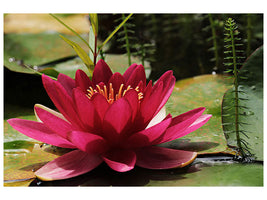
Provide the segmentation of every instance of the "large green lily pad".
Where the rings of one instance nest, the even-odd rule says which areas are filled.
[[[238,114],[239,118],[239,123],[240,136],[242,140],[246,141],[245,145],[241,144],[243,148],[247,146],[250,153],[254,155],[257,160],[263,160],[263,48],[259,48],[249,57],[241,69],[238,77],[248,77],[245,79],[239,79],[239,99],[240,97]],[[222,119],[224,126],[223,126],[227,140],[228,145],[232,147],[237,147],[237,139],[235,129],[235,114],[234,109],[228,109],[233,107],[234,91],[233,87],[226,92],[223,101],[222,108],[223,114]]]
[[[22,62],[25,64],[32,66],[36,66],[43,65],[48,63],[53,62],[70,57],[76,56],[75,52],[65,41],[60,38],[58,33],[49,33],[45,33],[31,34],[8,34],[4,35],[4,66],[8,68],[13,71],[25,73],[34,73],[33,71],[21,66],[20,63]],[[84,49],[88,52],[88,47],[82,42],[77,39],[77,36],[63,35],[71,40],[75,41]],[[15,57],[16,62],[9,62]],[[86,33],[85,37],[88,35]]]
[[[179,149],[184,149],[198,152],[198,154],[213,153],[225,152],[227,150],[227,146],[226,142],[222,128],[221,121],[221,104],[223,95],[228,88],[229,90],[229,81],[220,75],[203,75],[195,77],[186,79],[178,81],[175,86],[174,90],[169,100],[166,105],[167,113],[170,113],[174,116],[176,116],[183,113],[198,107],[206,107],[206,111],[204,113],[208,114],[212,114],[212,118],[202,127],[195,131],[182,138],[163,144],[163,146],[166,146]]]
[[[161,179],[155,180],[151,180],[146,186],[263,186],[263,165],[259,164],[249,164],[245,165],[243,164],[235,163],[233,164],[218,164],[214,165],[196,164],[190,167],[186,172],[181,174],[179,179],[169,180],[159,180]]]

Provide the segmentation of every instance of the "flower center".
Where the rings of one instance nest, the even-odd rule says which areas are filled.
[[[110,82],[109,87],[108,89],[106,85],[104,85],[102,89],[99,85],[96,85],[96,88],[94,89],[91,87],[90,86],[88,90],[87,88],[87,95],[90,100],[94,94],[99,93],[104,96],[107,100],[109,104],[111,104],[115,101],[119,99],[125,95],[128,90],[133,89],[130,85],[125,89],[123,91],[123,88],[124,84],[121,84],[119,89],[117,93],[115,95],[115,92],[112,86],[112,82],[111,84]],[[138,93],[138,99],[139,101],[143,98],[143,94],[140,90],[138,85],[135,89]]]

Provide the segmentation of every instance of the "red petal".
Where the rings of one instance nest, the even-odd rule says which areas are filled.
[[[137,158],[136,165],[144,168],[153,169],[165,169],[183,167],[193,162],[194,159],[196,158],[197,154],[196,152],[192,152],[180,150],[171,149],[160,147],[154,146],[150,146],[152,147],[147,147],[139,149],[136,152]]]
[[[150,96],[146,95],[141,103],[140,108],[141,119],[143,120],[143,123],[145,126],[146,127],[153,117],[161,101],[161,96],[163,89],[163,84],[162,82],[158,84],[157,87],[153,87],[153,91],[152,89]]]
[[[146,76],[144,68],[142,65],[138,65],[133,71],[128,80],[126,84],[126,85],[130,85],[132,88],[136,88],[141,80],[145,86],[146,84]]]
[[[88,154],[79,150],[74,150],[48,163],[44,166],[35,172],[35,175],[40,179],[46,181],[65,179],[77,176],[88,172],[92,170],[102,163],[103,160],[100,157],[93,154]]]
[[[69,133],[68,139],[81,150],[86,152],[90,154],[98,154],[98,155],[104,152],[107,148],[107,144],[105,140],[102,137],[91,133],[79,131],[73,131]]]
[[[110,105],[107,101],[105,97],[99,93],[97,93],[92,96],[91,101],[92,101],[99,116],[101,120],[101,123],[104,118],[106,112]]]
[[[94,105],[90,99],[78,88],[76,88],[73,90],[74,94],[74,100],[77,110],[77,112],[79,116],[79,118],[88,130],[92,130],[98,127],[94,127],[95,125],[99,125],[100,121],[99,117],[98,116],[94,107]]]
[[[92,81],[90,79],[85,72],[79,69],[76,72],[75,77],[75,81],[76,87],[80,87],[84,93],[87,93],[87,89],[89,89],[89,87],[93,87],[94,89]]]
[[[126,81],[127,81],[133,72],[134,70],[137,66],[137,64],[135,63],[133,64],[124,72],[123,76]]]
[[[59,82],[55,81],[52,80],[52,79],[45,75],[42,75],[43,84],[50,98],[53,102],[59,111],[61,113],[62,113],[65,118],[74,125],[77,127],[75,128],[81,127],[81,124],[78,119],[79,119],[73,106],[73,102],[71,97],[68,94],[64,88]]]
[[[118,151],[113,151],[106,153],[108,154],[103,155],[103,160],[114,170],[120,172],[125,172],[130,170],[134,168],[136,161],[136,155],[133,151],[127,150],[120,150],[122,151],[116,150]]]
[[[182,114],[174,118],[173,119],[163,138],[162,139],[158,144],[160,143],[164,143],[173,139],[171,138],[176,138],[180,136],[184,130],[185,130],[195,121],[201,116],[205,109],[204,107],[199,107],[201,108],[197,108]]]
[[[62,137],[65,138],[67,137],[67,133],[73,129],[72,125],[66,121],[60,118],[49,112],[48,111],[41,108],[36,105],[34,108],[37,115],[40,120],[49,128],[55,132]]]
[[[60,72],[57,78],[57,81],[62,85],[70,96],[72,96],[72,90],[75,86],[75,81],[73,79],[66,75],[61,73]]]
[[[27,136],[39,141],[50,144],[56,146],[66,148],[76,148],[74,145],[64,138],[55,133],[50,129],[46,127],[43,123],[28,120],[20,119],[9,119],[8,122],[13,128]]]
[[[108,82],[113,73],[112,72],[108,65],[101,59],[102,60],[99,60],[95,66],[92,79],[93,84],[96,85],[101,82],[103,82],[106,86]]]
[[[135,89],[131,89],[129,90],[128,90],[124,96],[125,99],[127,100],[131,107],[132,111],[132,121],[134,120],[138,110],[139,106],[138,96],[137,91],[133,90]]]
[[[149,128],[133,134],[134,135],[130,136],[126,143],[127,143],[126,145],[130,148],[138,148],[146,146],[150,146],[154,144],[152,143],[157,139],[163,134],[170,124],[172,120],[171,115],[168,115],[165,120]]]
[[[110,140],[108,141],[116,141],[118,136],[124,133],[126,129],[129,129],[129,124],[131,121],[131,116],[132,112],[131,107],[127,100],[123,98],[121,98],[113,103],[106,112],[103,123],[103,133],[105,137],[106,138]]]
[[[163,97],[159,106],[155,113],[158,113],[160,110],[166,103],[171,95],[172,92],[175,85],[175,79],[176,78],[172,77],[169,84],[164,86],[163,84],[163,88],[165,88],[165,90],[164,90],[162,95]]]

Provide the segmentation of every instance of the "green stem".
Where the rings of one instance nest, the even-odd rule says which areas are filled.
[[[239,110],[239,105],[238,98],[239,100],[238,93],[238,83],[237,76],[238,78],[237,66],[236,53],[235,46],[235,42],[233,29],[231,26],[230,31],[231,41],[233,61],[234,71],[233,70],[234,76],[234,86],[235,92],[234,90],[235,96],[234,102],[235,106],[235,129],[237,141],[237,145],[239,149],[240,149],[242,154],[243,154],[239,132],[239,113],[238,108]]]
[[[97,57],[98,56],[97,49],[97,35],[95,35],[95,39],[94,52],[94,67],[96,65]]]

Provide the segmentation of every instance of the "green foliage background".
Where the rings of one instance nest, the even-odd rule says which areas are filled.
[[[223,66],[224,24],[225,20],[229,17],[234,18],[237,23],[239,31],[241,32],[240,36],[243,40],[246,55],[250,55],[254,50],[263,44],[263,14],[209,14],[213,19],[217,43],[216,49],[214,49],[211,26],[208,14],[135,14],[131,19],[131,23],[135,23],[134,32],[131,37],[135,37],[138,44],[151,44],[154,49],[153,54],[148,54],[146,58],[151,61],[150,63],[152,70],[150,78],[156,80],[161,74],[170,69],[173,70],[177,80],[202,74],[208,74],[214,71],[221,73],[225,70]],[[99,19],[100,37],[104,38],[111,32],[116,19],[120,18],[121,14],[112,15],[110,14],[100,14]],[[115,35],[107,52],[118,53],[126,53],[125,49],[119,47],[125,44],[118,42],[118,35]],[[218,62],[215,62],[214,50],[218,51]],[[217,67],[215,63],[219,63]]]

